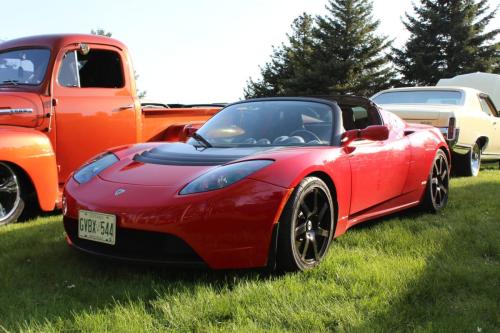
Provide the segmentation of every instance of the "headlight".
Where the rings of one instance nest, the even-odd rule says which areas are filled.
[[[194,180],[183,188],[179,193],[182,195],[204,192],[221,189],[233,184],[255,172],[273,163],[271,160],[252,160],[226,165],[213,169]]]
[[[102,171],[115,163],[119,161],[119,160],[114,154],[110,153],[105,153],[96,158],[82,167],[77,171],[75,173],[73,177],[78,183],[82,184],[90,181],[93,177],[97,175]]]

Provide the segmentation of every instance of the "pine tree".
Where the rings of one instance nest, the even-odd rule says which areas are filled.
[[[305,13],[294,20],[292,27],[292,34],[287,35],[288,43],[283,43],[279,48],[273,48],[273,53],[270,60],[261,70],[262,79],[258,81],[249,80],[246,88],[244,92],[246,98],[300,94],[306,91],[313,92],[313,87],[308,87],[303,83],[311,81],[310,65],[312,61],[315,45],[313,34],[314,18]]]
[[[490,72],[500,71],[500,44],[494,42],[496,36],[500,33],[500,29],[485,32],[488,25],[495,16],[497,10],[490,10],[487,0],[420,0],[420,5],[414,4],[415,15],[406,14],[406,19],[404,23],[411,35],[404,48],[400,50],[394,49],[394,60],[403,78],[403,83],[409,85],[435,85],[440,79],[477,71]]]
[[[270,62],[261,69],[262,80],[255,82],[250,80],[245,91],[245,97],[254,97],[276,95],[307,95],[348,94],[369,95],[388,86],[394,75],[388,59],[387,52],[391,43],[387,38],[375,35],[379,22],[374,20],[371,15],[373,7],[371,0],[330,0],[326,8],[328,12],[326,16],[319,16],[313,19],[310,15],[304,14],[295,20],[292,26],[292,34],[288,36],[288,43],[275,50]]]
[[[316,72],[323,89],[320,93],[332,94],[336,93],[347,94],[370,95],[389,86],[389,82],[394,76],[388,57],[388,53],[391,42],[385,38],[375,34],[380,22],[372,17],[373,4],[371,0],[336,0],[330,1],[327,7],[328,15],[323,17],[318,17],[318,27],[316,31],[317,38],[320,41],[316,57]]]

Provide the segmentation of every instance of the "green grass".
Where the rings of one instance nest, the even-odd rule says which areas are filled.
[[[147,331],[256,332],[294,331],[299,332],[329,331],[370,332],[500,332],[500,171],[496,168],[482,171],[479,178],[453,178],[450,202],[446,210],[436,215],[413,212],[381,219],[351,230],[334,242],[327,259],[320,267],[309,272],[270,276],[257,271],[235,271],[225,272],[156,268],[109,262],[80,254],[68,248],[63,238],[63,229],[60,216],[44,217],[32,222],[0,228],[0,331],[135,332]]]

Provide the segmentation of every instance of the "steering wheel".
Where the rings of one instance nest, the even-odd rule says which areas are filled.
[[[317,140],[319,142],[323,141],[313,132],[305,129],[298,129],[300,130],[296,130],[289,135],[292,136],[299,136],[303,137],[304,141],[308,142],[309,141]],[[301,134],[305,134],[306,136],[310,136],[307,138],[305,137]]]

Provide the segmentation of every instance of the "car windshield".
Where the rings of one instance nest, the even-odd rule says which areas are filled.
[[[217,147],[274,146],[313,146],[330,145],[332,136],[332,108],[328,105],[316,102],[298,101],[256,101],[232,105],[222,110],[212,118],[201,128],[196,133],[200,136],[195,136],[198,140],[191,138],[189,143],[195,145],[204,145],[199,139],[208,141],[209,145]]]
[[[47,49],[19,49],[15,50],[0,52],[0,85],[10,84],[15,85],[39,85],[44,79],[50,56],[50,51]]]
[[[458,91],[432,90],[423,90],[421,91],[395,91],[383,93],[373,99],[375,103],[380,104],[417,104],[452,105],[462,105],[463,103],[462,93]]]

